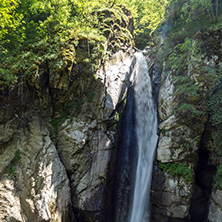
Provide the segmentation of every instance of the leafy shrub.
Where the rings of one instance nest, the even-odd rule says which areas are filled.
[[[176,112],[180,115],[184,117],[186,116],[188,118],[190,117],[195,119],[202,120],[200,119],[204,116],[205,112],[201,110],[198,109],[198,107],[191,104],[183,103],[185,104],[183,104],[178,108],[177,108]]]
[[[164,171],[170,174],[175,177],[180,178],[178,177],[183,177],[186,182],[188,183],[192,183],[193,181],[193,171],[188,167],[187,167],[185,162],[180,162],[182,163],[159,163],[159,167]]]

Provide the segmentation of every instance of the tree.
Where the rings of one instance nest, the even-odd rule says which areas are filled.
[[[10,32],[12,33],[10,34],[14,34],[18,27],[22,24],[22,20],[23,16],[16,13],[16,9],[18,6],[20,2],[19,0],[1,0],[0,7],[0,46],[1,50],[5,50],[3,47],[4,44],[9,42],[11,40],[9,39],[4,39],[6,35]]]
[[[201,26],[202,28],[203,26],[205,21],[211,21],[212,23],[216,23],[218,19],[218,9],[219,7],[218,0],[215,1],[217,2],[210,0],[192,0],[185,2],[182,7],[182,17],[187,21],[185,22],[190,22],[194,20],[199,22]],[[206,16],[208,17],[206,20]]]

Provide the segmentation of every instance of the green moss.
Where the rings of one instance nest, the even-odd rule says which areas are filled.
[[[163,128],[159,131],[161,131],[161,133],[165,134],[167,130],[164,128]]]
[[[210,115],[210,119],[213,126],[221,126],[222,124],[222,87],[221,85],[221,89],[216,92],[210,99],[208,104]]]
[[[88,100],[91,104],[93,101],[93,97],[94,99],[95,93],[93,92],[89,92],[88,95]]]
[[[217,167],[217,171],[215,176],[214,179],[215,183],[214,187],[215,191],[217,189],[222,190],[222,164]]]
[[[117,116],[116,118],[117,120],[118,123],[120,119],[120,113],[118,111]]]
[[[9,176],[12,177],[14,174],[16,167],[16,165],[21,158],[20,149],[16,149],[14,153],[14,156],[9,166],[8,171]]]
[[[182,177],[183,177],[186,182],[188,183],[192,183],[193,181],[193,171],[188,167],[187,167],[185,162],[180,162],[182,163],[159,163],[159,166],[163,171],[168,173],[177,178]]]
[[[190,116],[191,118],[201,120],[202,117],[204,116],[205,112],[201,110],[198,109],[198,107],[191,104],[190,104],[185,103],[181,105],[177,110],[178,114],[180,114],[180,115],[189,117]]]
[[[53,132],[56,137],[57,137],[58,133],[58,127],[61,121],[61,119],[58,119],[52,118],[50,122],[50,124],[51,124],[53,128]]]
[[[42,140],[43,146],[44,146],[46,142],[45,136],[46,135],[42,133]]]

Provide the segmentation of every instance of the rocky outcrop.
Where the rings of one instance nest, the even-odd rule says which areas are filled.
[[[98,28],[103,35],[95,35],[89,36],[81,35],[71,38],[60,47],[55,54],[31,64],[32,68],[28,76],[25,76],[17,70],[18,77],[12,86],[1,84],[0,91],[0,156],[1,160],[0,167],[0,221],[59,221],[63,222],[74,221],[104,221],[107,207],[111,213],[111,205],[107,200],[112,194],[112,189],[107,193],[108,185],[114,181],[109,175],[114,173],[116,166],[111,164],[111,156],[115,156],[115,139],[120,113],[123,109],[128,89],[132,80],[131,64],[133,60],[132,55],[133,35],[133,21],[131,13],[123,7],[112,7],[112,9],[101,9],[96,12],[100,17]]]
[[[65,169],[58,156],[57,151],[49,135],[49,132],[46,124],[39,119],[39,117],[32,117],[24,116],[27,125],[19,124],[25,120],[23,119],[18,120],[16,117],[11,121],[1,125],[1,129],[5,129],[1,139],[1,163],[0,170],[1,174],[0,185],[0,200],[1,204],[0,211],[0,220],[5,221],[73,221],[72,207],[70,193],[69,181]]]
[[[189,160],[194,155],[198,148],[198,141],[194,141],[192,138],[192,129],[186,125],[181,123],[178,116],[175,113],[173,108],[176,98],[173,79],[173,75],[171,72],[165,80],[163,85],[161,86],[159,94],[159,116],[162,122],[159,126],[160,130],[160,135],[157,150],[157,160],[158,162],[154,169],[152,188],[153,193],[152,194],[151,200],[153,204],[153,221],[168,221],[168,218],[177,218],[178,221],[189,216],[189,209],[190,199],[192,195],[192,177],[190,183],[183,178],[183,175],[178,175],[174,174],[174,171],[169,171],[170,167],[175,165],[175,168],[180,167],[179,163],[185,160]],[[193,167],[192,163],[189,163],[182,167],[189,169]],[[162,164],[168,164],[165,169]]]
[[[66,168],[71,182],[72,198],[74,205],[75,212],[77,212],[77,218],[82,221],[99,221],[104,220],[104,211],[106,206],[105,201],[105,196],[110,195],[113,190],[109,190],[110,194],[105,194],[106,188],[110,181],[108,172],[110,167],[111,157],[113,155],[115,138],[117,130],[118,117],[120,111],[118,107],[123,103],[126,97],[128,88],[132,77],[131,68],[132,57],[120,51],[116,54],[105,64],[104,69],[100,69],[97,74],[98,76],[98,84],[94,91],[95,95],[91,103],[87,102],[83,104],[81,111],[77,118],[71,120],[67,120],[59,127],[58,140],[58,148],[60,157]]]
[[[43,68],[39,76],[28,80],[27,84],[22,83],[19,87],[13,89],[16,93],[9,92],[8,99],[2,104],[6,106],[5,118],[0,126],[1,135],[0,140],[1,147],[0,182],[1,219],[5,221],[73,221],[103,221],[105,216],[106,200],[111,193],[105,193],[110,180],[109,175],[110,164],[114,149],[115,138],[119,116],[119,112],[123,109],[128,89],[133,79],[132,68],[134,61],[131,52],[119,51],[106,61],[97,72],[97,79],[88,79],[91,85],[85,83],[90,91],[82,94],[81,84],[76,93],[70,91],[74,86],[68,89],[66,84],[62,87],[57,88],[56,81],[62,82],[65,77],[65,72],[59,80],[47,81],[46,75],[51,75]],[[10,107],[15,99],[16,94],[18,108],[9,112]],[[69,100],[67,107],[61,108],[61,104]],[[112,173],[116,168],[112,166]],[[18,105],[20,100],[23,106]],[[28,91],[29,86],[33,91]],[[59,101],[54,101],[56,96]],[[26,96],[22,94],[27,91]],[[60,94],[63,90],[64,95]]]
[[[222,156],[221,150],[222,146],[221,139],[222,132],[220,116],[221,116],[222,102],[221,103],[222,94],[221,85],[219,85],[215,91],[210,99],[209,104],[210,113],[208,122],[206,125],[205,131],[203,137],[203,143],[202,147],[208,155],[207,164],[208,168],[214,169],[209,173],[203,171],[201,175],[204,181],[203,181],[207,186],[207,181],[209,181],[209,178],[212,178],[209,185],[211,194],[208,202],[208,221],[220,221],[221,217],[222,207],[220,199],[222,198],[221,195],[222,185],[221,187],[222,181],[222,163],[221,154]]]
[[[221,190],[217,190],[217,191],[212,193],[212,195],[209,209],[208,220],[210,222],[217,222],[221,221],[222,215],[222,210],[221,212],[222,206],[222,192]]]
[[[163,69],[162,81],[162,85],[160,89],[158,105],[159,107],[159,117],[161,122],[159,126],[160,130],[160,135],[157,150],[157,154],[153,177],[152,193],[153,211],[153,221],[169,221],[173,220],[180,221],[191,221],[189,220],[201,221],[206,218],[207,208],[206,208],[212,186],[212,178],[215,172],[214,167],[217,164],[211,164],[215,161],[218,162],[220,158],[216,152],[216,146],[212,146],[212,137],[214,138],[216,134],[206,131],[206,124],[208,117],[208,109],[207,105],[215,87],[217,77],[214,70],[218,70],[220,49],[211,48],[208,52],[202,42],[203,40],[207,46],[214,40],[209,40],[208,34],[196,35],[193,40],[193,48],[196,44],[200,44],[202,48],[202,55],[199,54],[191,55],[192,62],[187,62],[187,70],[179,73],[175,69],[171,69],[168,76]],[[213,192],[210,204],[208,221],[214,221],[218,220],[221,209],[218,203],[218,198],[215,199],[218,190]],[[204,138],[208,137],[212,135],[207,145]],[[209,163],[207,154],[204,150],[209,150]],[[215,42],[219,35],[214,33]],[[206,202],[200,203],[202,196]],[[213,175],[206,179],[205,174]],[[203,207],[196,207],[195,204]],[[205,158],[203,162],[200,158]],[[219,143],[213,139],[214,142]]]

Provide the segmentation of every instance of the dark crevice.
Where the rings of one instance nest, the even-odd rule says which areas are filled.
[[[212,186],[213,178],[216,172],[216,168],[217,167],[208,165],[209,153],[209,151],[204,146],[202,142],[201,141],[198,157],[198,163],[195,172],[195,183],[193,187],[193,191],[191,201],[190,214],[191,218],[191,222],[207,222],[207,218],[209,205],[209,200],[212,189]]]

